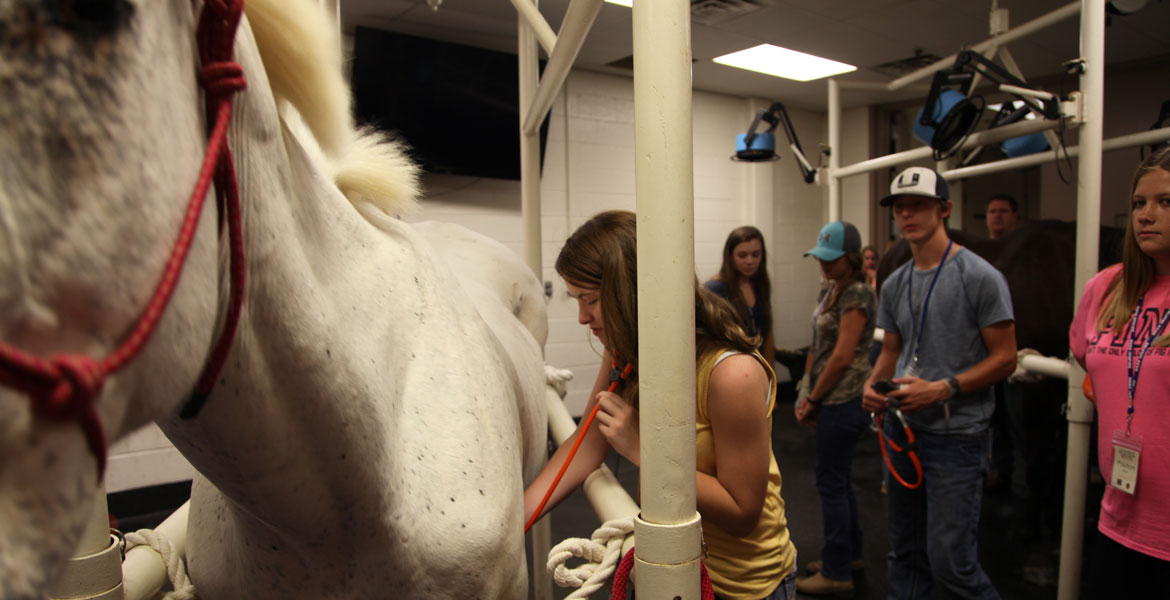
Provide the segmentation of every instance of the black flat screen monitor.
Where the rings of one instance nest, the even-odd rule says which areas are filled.
[[[362,27],[355,30],[352,80],[357,120],[393,132],[408,143],[413,157],[426,172],[520,180],[518,87],[518,64],[516,55]],[[548,124],[547,116],[540,130],[542,162]]]

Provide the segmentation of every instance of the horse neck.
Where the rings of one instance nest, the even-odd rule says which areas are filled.
[[[329,440],[338,452],[345,452],[346,441],[329,434],[313,436],[316,431],[345,430],[337,424],[365,417],[361,409],[335,400],[354,395],[354,387],[368,378],[347,375],[362,358],[350,331],[337,327],[339,309],[350,308],[347,296],[360,297],[362,281],[370,279],[367,251],[378,245],[375,231],[336,188],[315,156],[297,137],[296,126],[289,127],[279,118],[261,70],[244,65],[249,77],[249,92],[238,100],[229,138],[239,179],[247,273],[245,301],[232,351],[207,403],[198,416],[190,421],[172,417],[159,424],[193,465],[227,495],[245,505],[288,490],[295,476],[257,483],[256,479],[289,467],[319,451],[315,440]],[[375,329],[378,315],[355,300],[351,319]],[[226,298],[228,262],[222,257],[220,289]],[[250,59],[247,52],[236,52],[243,64]],[[221,300],[221,314],[226,308],[226,300]]]

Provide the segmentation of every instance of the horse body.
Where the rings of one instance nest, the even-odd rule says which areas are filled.
[[[223,319],[226,263],[215,237],[215,203],[208,202],[179,287],[156,333],[139,358],[107,381],[97,407],[111,441],[153,418],[199,472],[193,486],[188,535],[189,570],[202,598],[519,597],[526,588],[522,528],[522,485],[539,467],[545,447],[541,347],[496,294],[480,293],[493,283],[461,281],[414,227],[343,195],[313,141],[294,121],[281,119],[250,31],[242,25],[235,53],[248,79],[248,91],[237,98],[230,134],[241,191],[249,284],[235,342],[210,398],[194,420],[176,416]],[[161,109],[183,125],[149,132],[161,139],[127,149],[152,187],[134,187],[135,180],[97,191],[97,199],[123,203],[145,233],[127,238],[124,217],[32,168],[3,179],[0,225],[35,223],[30,236],[14,237],[0,257],[7,283],[0,300],[13,308],[1,321],[4,342],[41,354],[65,350],[102,356],[116,346],[154,285],[183,209],[181,201],[198,168],[203,132],[202,111],[191,75],[193,14],[187,2],[134,3],[131,24],[96,42],[138,66],[158,60],[157,81],[134,78],[123,92],[158,95],[172,104],[137,107],[153,116]],[[22,394],[0,390],[0,598],[36,598],[76,543],[97,472],[77,425],[35,418]],[[37,202],[63,202],[62,214],[120,227],[89,240],[48,219]],[[50,124],[56,107],[31,105],[29,115],[5,114],[6,122]],[[55,239],[66,257],[38,268],[30,250]],[[78,142],[77,156],[108,148],[112,140],[98,136]],[[67,172],[66,185],[93,185],[89,172]],[[11,142],[3,142],[4,158],[30,158]],[[112,291],[126,302],[113,311],[99,300]],[[118,121],[99,133],[117,138],[127,127]],[[511,289],[540,287],[530,272]],[[523,308],[531,323],[542,323],[529,301]],[[0,20],[20,12],[0,1]],[[257,0],[260,9],[301,10]],[[76,309],[78,282],[85,284],[83,301]],[[39,137],[47,146],[62,130]]]

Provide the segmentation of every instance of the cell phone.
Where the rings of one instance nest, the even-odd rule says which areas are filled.
[[[900,388],[899,386],[890,380],[881,380],[876,382],[871,386],[874,391],[879,394],[886,395]]]

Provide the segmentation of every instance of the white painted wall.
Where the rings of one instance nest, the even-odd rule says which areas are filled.
[[[717,273],[726,235],[738,225],[753,224],[762,230],[768,245],[773,291],[774,332],[777,346],[795,348],[809,344],[809,322],[820,277],[815,260],[802,257],[827,219],[824,188],[804,184],[782,133],[777,131],[780,162],[740,163],[732,161],[735,134],[744,133],[757,111],[771,102],[696,91],[693,100],[696,272],[702,281]],[[607,209],[635,209],[633,158],[634,139],[632,79],[580,71],[572,73],[552,109],[541,183],[544,280],[553,282],[553,296],[549,302],[550,337],[545,349],[548,363],[575,372],[566,401],[571,414],[583,413],[602,347],[576,320],[576,306],[552,266],[568,234],[593,215]],[[411,221],[434,220],[457,223],[496,239],[523,255],[519,181],[460,176],[423,174],[424,201]],[[111,448],[106,489],[111,492],[192,478],[192,469],[152,424]],[[792,109],[790,116],[810,161],[816,164],[827,126],[824,114]],[[867,158],[869,129],[866,108],[846,112],[843,128],[846,162]],[[868,178],[857,177],[845,185],[843,217],[868,233]]]
[[[800,256],[815,241],[815,233],[824,222],[823,188],[804,184],[781,136],[777,144],[783,158],[780,162],[744,164],[731,161],[735,135],[745,131],[756,111],[768,105],[767,100],[753,100],[697,91],[693,100],[696,272],[703,281],[719,269],[723,243],[732,228],[753,223],[765,233],[771,259],[777,344],[795,347],[808,344],[807,325],[820,275],[813,261]],[[555,258],[568,234],[593,215],[607,209],[635,209],[633,153],[633,88],[631,79],[589,72],[573,71],[552,108],[541,184],[544,280],[553,282],[554,295],[549,303],[550,338],[546,346],[546,360],[553,365],[575,371],[566,402],[572,414],[582,413],[597,368],[601,347],[577,321],[576,306],[552,268]],[[518,182],[449,176],[426,175],[424,181],[426,200],[414,220],[440,220],[459,223],[502,241],[518,253],[522,252]],[[813,162],[825,131],[825,115],[793,110],[794,125]]]

